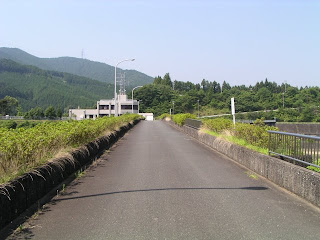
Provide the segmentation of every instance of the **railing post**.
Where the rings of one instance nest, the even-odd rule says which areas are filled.
[[[270,156],[270,152],[271,140],[271,134],[269,131],[269,141],[268,146],[269,150],[268,148],[268,153]]]
[[[280,157],[285,159],[292,160],[294,164],[301,163],[305,165],[313,166],[319,168],[320,168],[319,162],[320,146],[320,137],[292,133],[273,131],[268,131],[269,135],[269,149],[268,154],[276,155]],[[275,134],[273,140],[271,134]],[[274,142],[271,141],[274,140]]]

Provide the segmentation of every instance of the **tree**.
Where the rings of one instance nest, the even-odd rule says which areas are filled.
[[[57,117],[55,109],[53,106],[49,106],[45,111],[45,117],[50,118],[48,119],[53,119]]]
[[[166,85],[172,87],[172,83],[169,73],[166,73],[161,82],[162,85]]]
[[[57,117],[60,118],[61,118],[63,114],[62,110],[60,106],[58,106],[56,112]],[[96,107],[96,106],[95,105],[95,107]]]
[[[231,89],[230,83],[229,85],[225,80],[222,85],[222,91],[229,90]]]
[[[18,105],[18,101],[17,99],[10,96],[6,96],[6,97],[0,100],[0,113],[4,115],[8,115],[13,114],[16,112],[16,108]]]
[[[155,77],[153,84],[162,84],[162,77],[160,76],[156,76],[158,77]]]
[[[25,112],[24,118],[29,119],[40,119],[44,117],[45,116],[42,108],[40,107],[35,107],[37,108],[32,108],[31,110],[26,113]]]

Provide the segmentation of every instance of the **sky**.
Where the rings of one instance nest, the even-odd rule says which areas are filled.
[[[0,47],[12,47],[19,48],[38,57],[59,57],[63,56],[82,57],[82,51],[86,59],[103,62],[113,66],[123,59],[135,58],[135,62],[125,62],[118,66],[127,69],[134,69],[153,77],[169,72],[172,80],[199,83],[204,79],[221,83],[225,80],[232,85],[252,85],[267,78],[279,84],[286,82],[294,86],[320,86],[320,1],[306,0],[220,0],[97,0],[0,0]]]

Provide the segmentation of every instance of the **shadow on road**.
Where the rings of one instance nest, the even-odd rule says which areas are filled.
[[[143,192],[165,191],[169,191],[188,190],[259,190],[265,190],[269,189],[265,187],[261,187],[255,186],[257,187],[245,187],[235,188],[229,187],[231,188],[226,187],[206,188],[169,188],[151,189],[131,190],[120,191],[103,193],[97,194],[88,195],[72,197],[62,198],[53,200],[52,202],[58,202],[68,200],[78,199],[95,197],[111,195],[118,194],[130,193]]]

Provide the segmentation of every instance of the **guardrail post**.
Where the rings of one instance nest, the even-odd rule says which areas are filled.
[[[268,153],[270,156],[270,152],[271,140],[271,134],[269,131],[269,136],[268,149]]]

